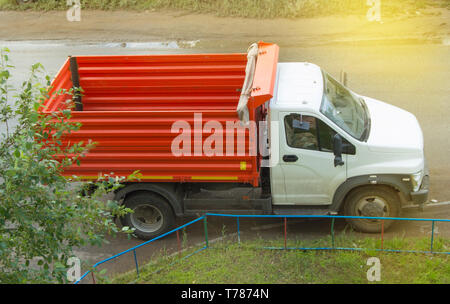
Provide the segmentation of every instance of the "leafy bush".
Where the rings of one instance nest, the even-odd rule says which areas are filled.
[[[88,245],[99,245],[103,243],[105,234],[119,232],[113,217],[123,215],[130,210],[112,201],[103,200],[105,194],[120,187],[121,179],[105,177],[102,181],[92,184],[96,190],[89,196],[80,195],[81,185],[74,184],[60,174],[64,169],[80,161],[80,157],[92,147],[92,143],[82,143],[63,144],[64,136],[79,129],[80,125],[70,121],[72,101],[68,103],[68,108],[46,115],[39,111],[48,95],[49,77],[44,77],[42,64],[32,65],[30,76],[15,90],[9,83],[12,67],[9,62],[7,48],[0,51],[0,270],[0,283],[21,283],[66,282],[67,259],[73,255],[73,248]],[[47,85],[39,83],[43,78]]]

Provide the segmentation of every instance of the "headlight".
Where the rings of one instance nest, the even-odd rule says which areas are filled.
[[[423,170],[420,171],[411,175],[411,181],[413,186],[413,190],[414,192],[418,191],[421,185],[422,180],[423,176]]]

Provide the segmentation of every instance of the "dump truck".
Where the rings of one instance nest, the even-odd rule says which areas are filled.
[[[380,232],[382,224],[386,230],[393,221],[356,217],[399,217],[403,206],[414,204],[422,205],[428,198],[428,172],[425,162],[422,130],[414,115],[393,105],[355,93],[318,66],[308,62],[278,62],[279,48],[276,44],[260,42],[251,46],[246,53],[95,56],[70,56],[52,82],[52,92],[82,88],[82,94],[77,94],[71,119],[82,124],[79,131],[67,135],[63,143],[94,141],[97,145],[81,158],[81,163],[65,169],[64,176],[76,176],[83,181],[96,180],[101,176],[126,176],[138,170],[139,180],[127,181],[115,194],[115,199],[134,211],[121,219],[122,224],[134,228],[138,238],[149,239],[168,231],[174,224],[177,217],[197,215],[208,212],[242,214],[316,215],[337,214],[356,216],[347,220],[353,228],[366,232]],[[66,94],[51,94],[44,104],[44,112],[51,113],[65,106],[65,101],[73,97]]]

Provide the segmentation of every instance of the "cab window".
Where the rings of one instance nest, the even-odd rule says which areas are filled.
[[[333,152],[333,138],[336,132],[321,120],[311,116],[296,114],[293,113],[285,116],[284,121],[287,145],[294,148],[323,151],[326,152]],[[343,153],[355,155],[355,147],[344,138],[343,139]]]
[[[333,138],[336,133],[336,132],[323,122],[317,118],[319,130],[319,136],[318,136],[320,144],[321,151],[329,152],[333,152]]]
[[[319,119],[316,119],[317,123],[318,133],[318,139],[320,151],[329,152],[333,152],[333,138],[337,132],[336,132],[325,123]],[[354,146],[344,138],[342,138],[343,148],[342,154],[348,154],[355,155],[356,151]]]

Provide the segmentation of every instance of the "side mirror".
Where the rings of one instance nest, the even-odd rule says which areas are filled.
[[[335,167],[344,165],[344,163],[342,159],[342,148],[343,144],[342,143],[342,139],[340,135],[339,134],[335,134],[333,138],[333,150],[335,158],[334,161],[334,165]]]

